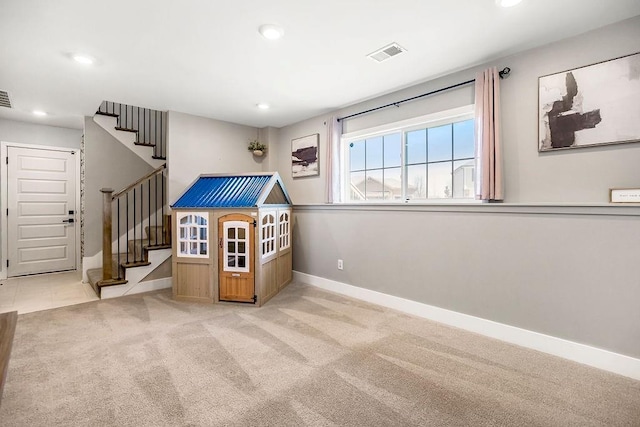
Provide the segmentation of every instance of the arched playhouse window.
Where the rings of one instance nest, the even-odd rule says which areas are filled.
[[[260,224],[260,233],[261,255],[262,260],[276,253],[276,218],[273,212],[266,212],[261,215]]]
[[[202,213],[183,212],[177,214],[178,220],[178,242],[177,255],[181,257],[200,257],[205,258],[209,257],[208,244],[208,222],[207,215]]]

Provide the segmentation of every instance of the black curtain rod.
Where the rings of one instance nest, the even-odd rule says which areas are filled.
[[[338,118],[337,121],[341,121],[375,111],[393,106],[399,107],[400,104],[418,99],[435,94],[459,87],[475,82],[475,79],[474,79],[459,83],[443,88],[412,97],[367,110],[342,117]],[[499,71],[499,77],[504,78],[509,75],[511,70],[509,67],[505,67],[503,70]]]

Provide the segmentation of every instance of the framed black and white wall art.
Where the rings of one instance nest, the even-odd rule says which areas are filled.
[[[640,53],[631,55],[567,71],[545,76],[539,78],[539,152],[544,151],[640,141]]]
[[[319,175],[318,155],[319,141],[319,134],[312,134],[292,140],[292,177],[295,178]]]

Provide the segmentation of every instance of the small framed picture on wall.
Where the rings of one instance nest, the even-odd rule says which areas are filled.
[[[316,133],[298,138],[292,140],[292,177],[296,178],[319,175],[319,157],[318,153],[319,145],[319,134]]]

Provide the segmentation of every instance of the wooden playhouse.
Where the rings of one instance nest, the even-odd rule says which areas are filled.
[[[211,303],[226,301],[252,303],[259,306],[267,302],[292,280],[292,222],[291,201],[277,172],[248,174],[224,174],[202,175],[185,191],[171,207],[174,232],[172,265],[173,269],[173,297],[178,300],[199,301]]]

